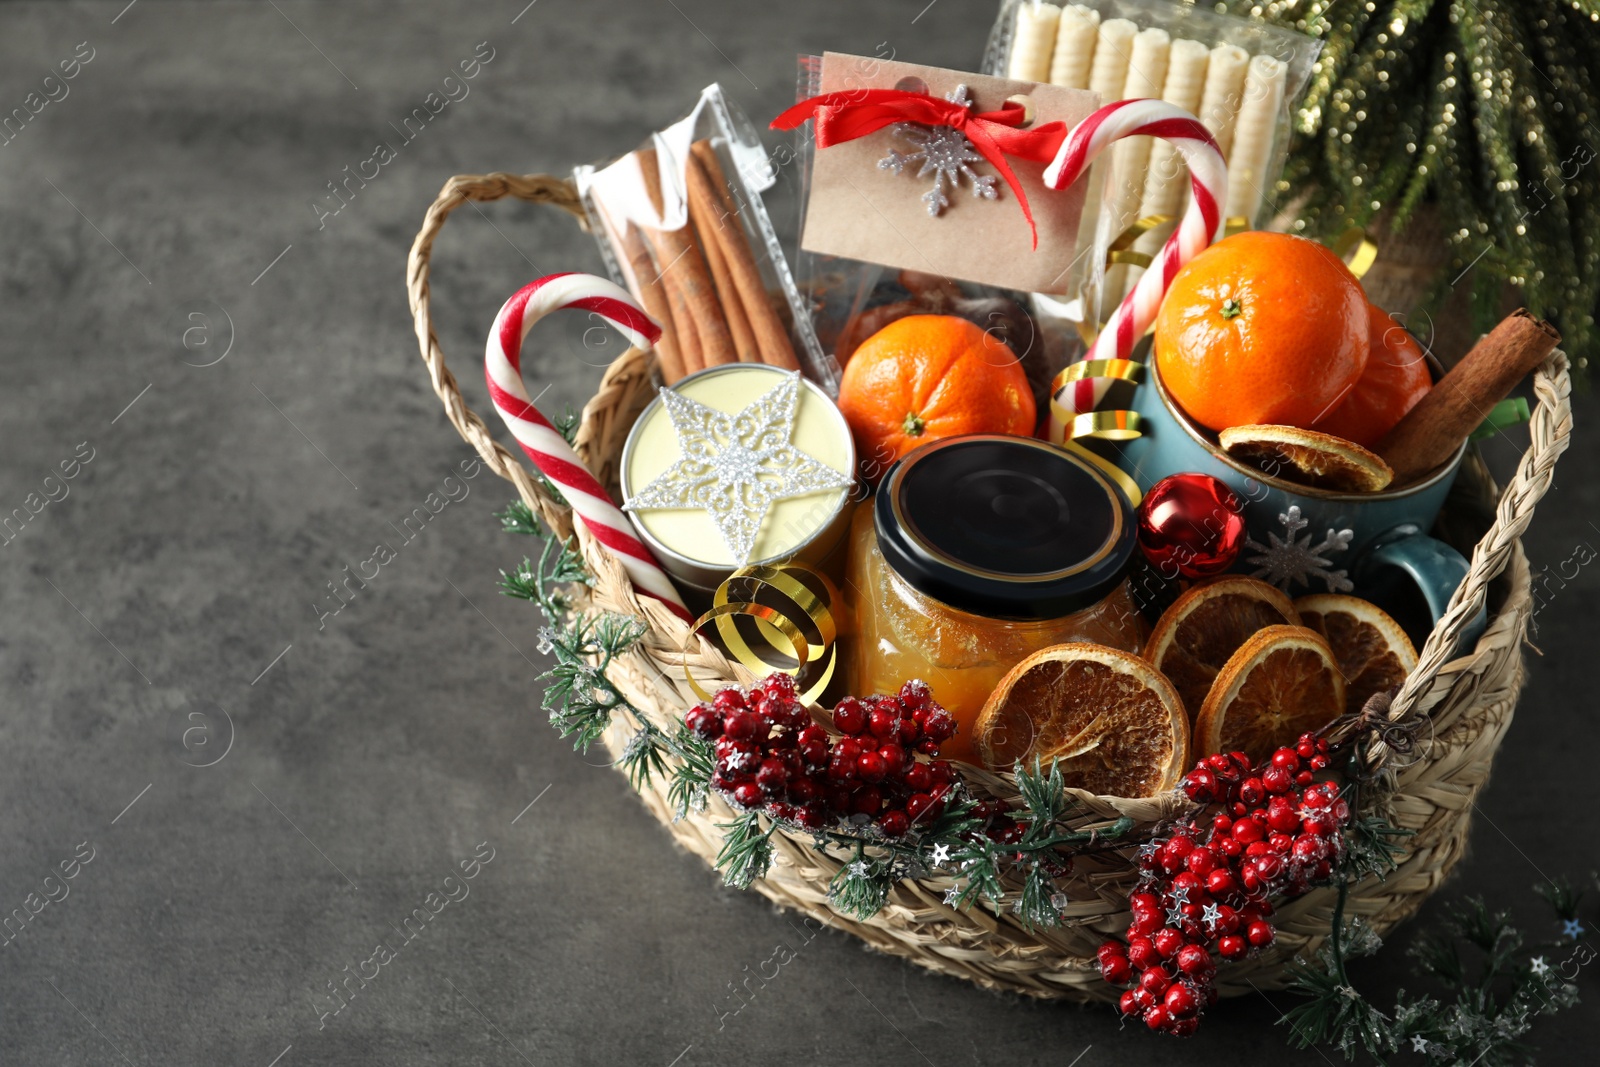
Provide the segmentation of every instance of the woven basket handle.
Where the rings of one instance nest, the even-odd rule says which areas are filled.
[[[512,453],[496,441],[486,423],[466,405],[455,378],[447,366],[434,328],[430,300],[430,260],[433,243],[451,213],[468,201],[495,201],[509,196],[527,202],[549,204],[566,212],[587,230],[587,219],[572,181],[548,175],[516,175],[500,172],[483,175],[459,175],[449,178],[429,208],[409,254],[407,269],[407,292],[422,358],[427,367],[434,390],[443,403],[449,420],[495,474],[513,483],[524,501],[537,511],[543,523],[563,538],[573,533],[569,509],[553,500],[542,481]]]
[[[1501,495],[1492,526],[1475,547],[1468,572],[1421,651],[1417,668],[1411,672],[1391,706],[1390,718],[1399,719],[1413,710],[1426,712],[1446,696],[1444,691],[1434,692],[1432,684],[1443,666],[1455,656],[1461,634],[1485,603],[1489,584],[1506,569],[1519,539],[1530,524],[1537,504],[1552,485],[1555,464],[1569,444],[1572,426],[1569,367],[1567,356],[1558,349],[1537,371],[1533,382],[1537,405],[1530,420],[1530,444],[1512,480]]]

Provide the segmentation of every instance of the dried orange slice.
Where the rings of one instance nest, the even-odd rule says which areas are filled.
[[[1300,619],[1288,597],[1270,584],[1242,576],[1225,576],[1194,587],[1179,597],[1160,617],[1142,655],[1175,686],[1192,720],[1196,717],[1221,667],[1253,635],[1265,626],[1300,623]]]
[[[1152,796],[1175,787],[1188,766],[1189,723],[1178,695],[1169,682],[1139,656],[1086,642],[1047,647],[1023,660],[1000,681],[980,712],[974,730],[976,745],[986,766],[1002,771],[1021,761],[1031,766],[1036,756],[1046,769],[1056,759],[1067,785],[1101,795],[1128,797]]]
[[[1417,653],[1409,637],[1393,618],[1368,601],[1352,596],[1336,594],[1318,594],[1299,598],[1294,602],[1304,625],[1323,635],[1332,649],[1346,684],[1345,711],[1351,713],[1359,711],[1372,695],[1401,684],[1418,663]]]
[[[1374,492],[1387,488],[1395,475],[1391,467],[1378,456],[1353,442],[1332,435],[1291,426],[1257,424],[1236,426],[1219,431],[1219,440],[1224,451],[1234,458],[1257,467],[1267,474],[1300,484],[1337,491]]]
[[[1301,734],[1323,728],[1345,709],[1345,683],[1332,650],[1321,634],[1302,626],[1268,626],[1245,643],[1224,665],[1202,707],[1195,730],[1195,741],[1201,755],[1243,750],[1257,763],[1269,757],[1277,747],[1292,745]]]

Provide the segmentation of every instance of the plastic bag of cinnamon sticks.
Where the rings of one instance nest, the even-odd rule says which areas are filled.
[[[697,370],[732,362],[759,362],[803,372],[831,393],[837,390],[838,367],[820,346],[760,196],[775,181],[772,162],[752,125],[713,83],[684,118],[647,138],[640,148],[604,165],[577,167],[574,178],[610,271],[664,327],[656,347],[662,379],[669,385]]]

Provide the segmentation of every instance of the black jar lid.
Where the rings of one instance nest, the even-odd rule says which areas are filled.
[[[875,519],[879,548],[891,568],[921,593],[970,614],[1020,619],[1054,619],[1091,606],[1107,595],[1122,581],[1135,545],[1134,510],[1124,493],[1084,459],[1042,441],[1012,436],[976,435],[944,439],[915,449],[891,468],[880,487]]]

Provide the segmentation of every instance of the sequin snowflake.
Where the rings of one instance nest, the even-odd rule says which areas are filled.
[[[908,164],[921,164],[914,177],[934,176],[934,185],[921,198],[930,216],[938,217],[950,204],[946,190],[959,189],[963,178],[967,180],[975,197],[997,199],[997,178],[977,174],[969,164],[985,161],[964,134],[952,126],[926,126],[914,123],[895,123],[890,130],[912,145],[912,151],[903,153],[893,149],[877,163],[879,168],[902,174]],[[963,84],[946,96],[947,100],[970,109],[972,104],[967,95],[967,87]]]
[[[681,458],[627,501],[624,510],[665,509],[703,509],[709,513],[734,559],[741,565],[747,564],[770,507],[779,500],[851,486],[851,476],[830,467],[791,444],[800,388],[799,372],[786,375],[782,383],[734,415],[715,409],[665,387],[660,394],[677,435]]]
[[[1281,539],[1276,533],[1268,532],[1268,545],[1249,539],[1244,547],[1257,553],[1245,561],[1256,567],[1251,576],[1265,580],[1287,593],[1292,585],[1309,587],[1314,579],[1323,581],[1327,592],[1348,592],[1354,587],[1344,569],[1334,570],[1331,556],[1347,551],[1354,535],[1352,530],[1328,530],[1322,541],[1313,545],[1311,533],[1301,534],[1309,525],[1298,505],[1292,505],[1277,517],[1287,535]]]

